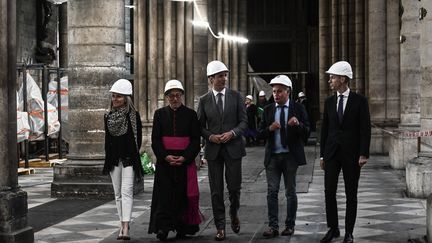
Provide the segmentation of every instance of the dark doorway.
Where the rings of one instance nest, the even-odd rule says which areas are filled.
[[[259,75],[268,82],[279,73],[285,73],[292,79],[294,88],[292,98],[296,99],[300,91],[306,92],[309,102],[309,114],[313,123],[319,119],[319,96],[318,73],[318,0],[263,0],[247,0],[248,19],[247,28],[247,35],[249,40],[248,47],[248,61],[255,73],[270,73],[267,75]]]

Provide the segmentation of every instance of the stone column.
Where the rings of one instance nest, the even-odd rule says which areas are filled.
[[[368,20],[368,51],[367,55],[368,77],[367,75],[368,85],[366,92],[369,99],[369,104],[372,122],[380,126],[386,123],[387,109],[386,105],[387,95],[386,91],[387,85],[387,76],[386,35],[386,20],[387,16],[386,9],[386,1],[379,1],[369,0],[367,12]],[[379,130],[373,129],[370,149],[371,153],[382,153],[384,149],[383,146],[383,138],[384,134]]]
[[[409,161],[407,165],[406,171],[407,191],[409,196],[425,198],[429,196],[432,192],[432,149],[430,148],[432,145],[432,137],[421,137],[422,144],[419,156]],[[422,78],[420,84],[420,118],[421,130],[430,130],[432,126],[432,109],[431,105],[432,99],[432,77],[432,66],[431,51],[423,51],[420,53],[421,61],[421,70]],[[426,14],[424,16],[420,16],[420,50],[432,50],[432,18]],[[419,13],[432,12],[432,1],[421,1],[420,6]]]
[[[420,128],[420,83],[421,79],[420,66],[420,39],[418,14],[420,6],[420,1],[402,0],[403,13],[401,18],[400,43],[400,120],[399,129],[395,130],[397,135],[390,137],[390,145],[389,154],[391,167],[397,169],[405,169],[407,162],[417,156],[417,138],[405,138],[399,135],[399,132],[406,131],[418,131]]]
[[[193,33],[194,46],[193,50],[194,54],[193,61],[194,76],[193,83],[194,88],[193,99],[193,107],[197,109],[198,101],[199,97],[204,94],[208,91],[208,82],[206,74],[206,67],[209,59],[213,60],[211,52],[209,52],[209,47],[213,45],[208,43],[214,43],[214,37],[210,34],[208,30],[204,28],[199,28],[195,27]],[[210,1],[198,0],[196,2],[202,16],[204,20],[208,21],[213,29],[215,27],[214,23],[208,14],[208,9],[211,8]],[[198,16],[195,9],[194,11],[193,16]]]
[[[247,54],[247,44],[237,44],[239,45],[238,49],[239,53],[239,66],[240,64],[239,71],[239,90],[242,92],[246,92],[251,90],[251,85],[249,82],[247,74],[248,63]],[[239,20],[239,25],[238,34],[243,37],[246,37],[247,31],[247,0],[239,0]]]
[[[85,1],[73,0],[68,2],[68,32],[69,54],[68,64],[69,68],[69,107],[70,139],[68,161],[62,165],[54,167],[54,179],[52,184],[51,193],[52,197],[113,198],[113,192],[109,176],[101,175],[104,161],[104,129],[103,118],[110,101],[109,87],[118,79],[125,77],[125,49],[124,1],[108,0],[101,0]],[[142,189],[142,185],[134,188],[138,190]]]
[[[68,47],[67,22],[67,2],[63,3],[59,6],[59,14],[58,12],[59,18],[59,54],[58,52],[59,58],[59,67],[63,68],[67,68],[68,62]]]
[[[364,11],[365,5],[363,0],[356,0],[355,3],[355,47],[354,70],[354,74],[353,85],[355,89],[358,93],[365,94],[365,54],[364,56],[365,50],[365,20]]]
[[[16,1],[0,0],[0,109],[3,113],[0,117],[0,138],[0,237],[0,242],[8,243],[23,242],[21,243],[34,242],[34,238],[33,229],[27,225],[27,213],[28,209],[27,200],[27,193],[18,187],[17,158],[17,138],[16,131],[17,127],[16,118],[16,61]]]

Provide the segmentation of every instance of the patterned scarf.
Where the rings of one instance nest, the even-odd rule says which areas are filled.
[[[135,140],[136,147],[138,152],[139,150],[138,146],[137,133],[136,112],[132,109],[129,107],[122,107],[118,109],[113,109],[107,116],[107,125],[109,133],[113,136],[121,136],[127,133],[128,127],[128,119],[130,120]],[[128,110],[132,110],[129,113]]]
[[[128,126],[127,119],[127,111],[128,111],[127,107],[121,107],[121,108],[110,110],[112,111],[108,114],[107,125],[109,133],[113,136],[119,136],[123,135],[127,133]]]

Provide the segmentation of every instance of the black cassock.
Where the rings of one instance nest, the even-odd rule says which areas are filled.
[[[186,234],[195,234],[199,229],[199,225],[187,225],[180,220],[180,217],[185,210],[188,202],[187,195],[187,165],[194,162],[200,150],[200,127],[196,112],[183,105],[175,111],[168,106],[156,110],[154,116],[152,132],[152,149],[157,158],[151,207],[151,213],[148,233],[156,233],[160,230],[172,231],[173,230]],[[188,146],[185,150],[177,151],[166,150],[162,142],[162,136],[189,137],[190,141]],[[164,159],[168,155],[184,156],[186,160],[184,164],[180,166],[172,166]]]

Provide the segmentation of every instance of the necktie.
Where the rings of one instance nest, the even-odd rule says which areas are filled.
[[[343,95],[339,95],[339,99],[337,112],[339,121],[340,125],[341,124],[343,119],[343,101],[344,97]]]
[[[217,96],[218,97],[217,104],[218,109],[221,115],[222,113],[223,115],[223,103],[222,98],[223,94],[222,93],[218,93]]]
[[[287,146],[286,130],[285,113],[285,105],[281,106],[277,106],[281,109],[279,122],[281,126],[280,130],[281,142],[282,146],[285,147]]]

